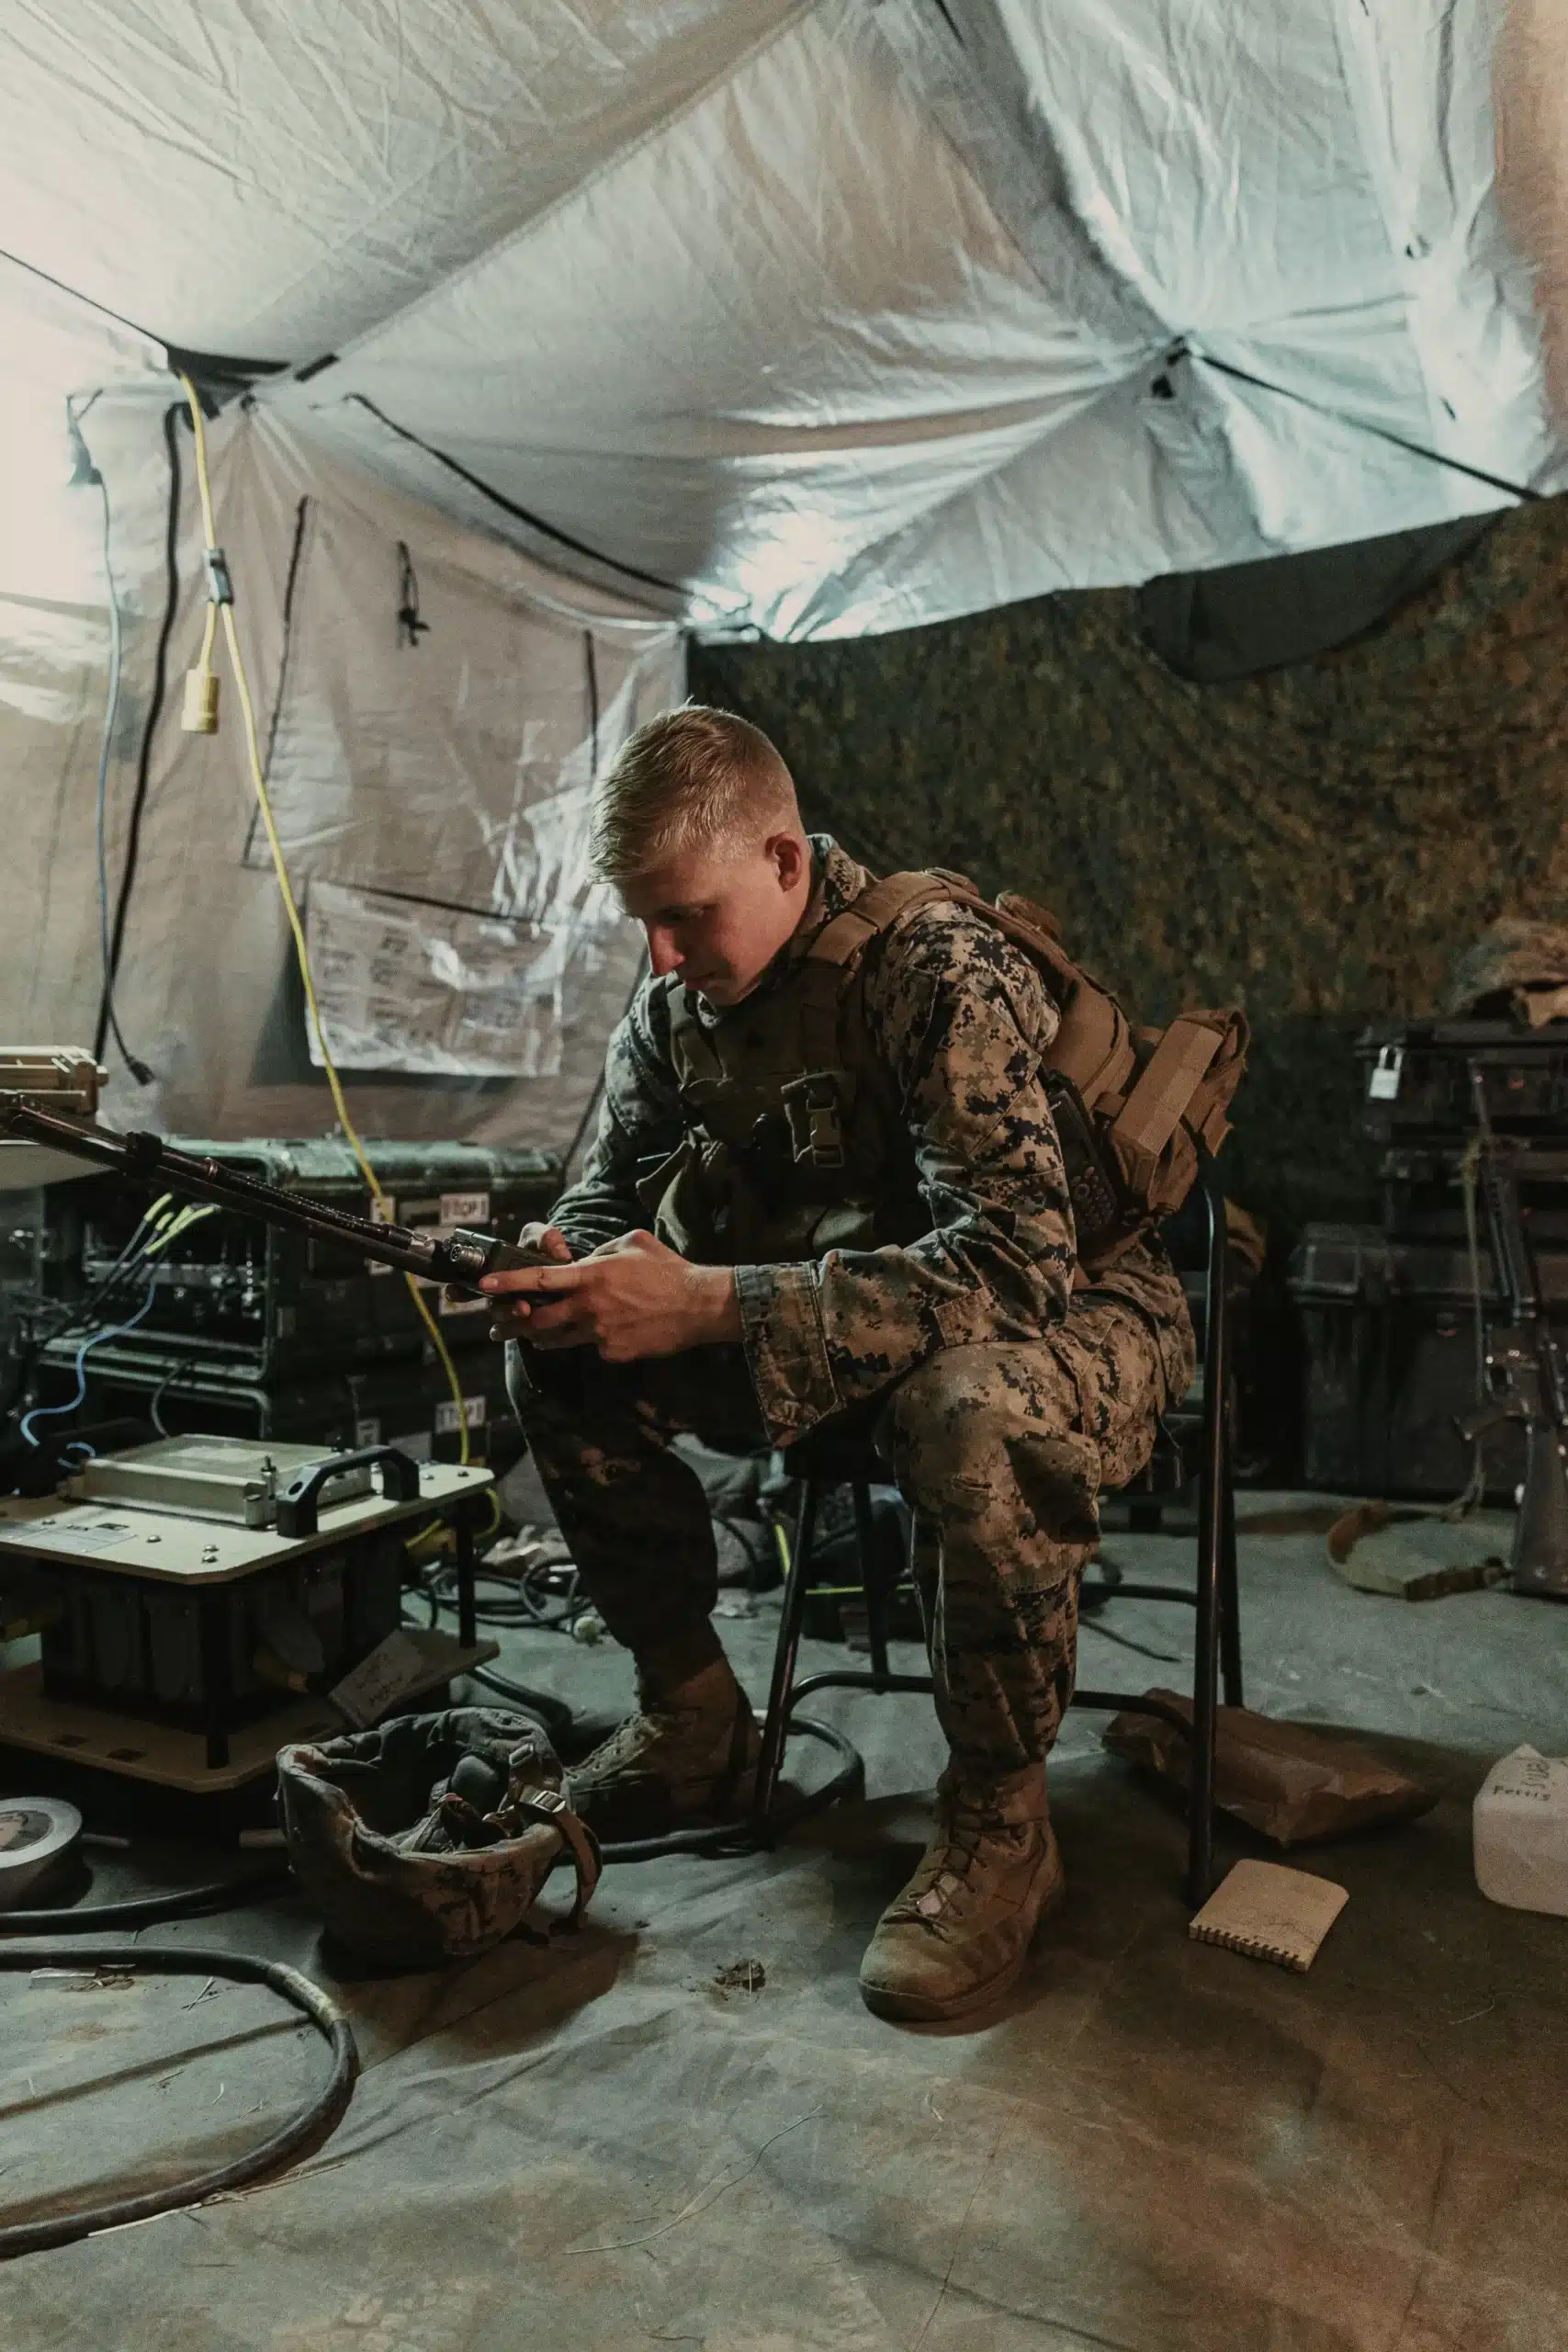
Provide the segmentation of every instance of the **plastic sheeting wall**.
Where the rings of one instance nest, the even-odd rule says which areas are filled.
[[[332,1039],[347,1074],[353,1114],[367,1136],[445,1135],[563,1146],[572,1136],[639,964],[640,943],[584,868],[586,802],[594,759],[608,760],[633,724],[682,693],[683,648],[670,623],[569,582],[311,450],[275,418],[236,409],[210,429],[216,503],[288,864],[305,910]],[[178,730],[180,684],[200,639],[200,537],[189,433],[182,426],[181,595],[142,821],[117,1000],[126,1037],[155,1078],[139,1088],[110,1048],[112,1122],[217,1135],[320,1133],[333,1125],[329,1092],[308,1051],[304,1000],[245,762],[239,706],[223,662],[223,727],[215,741]],[[14,598],[7,607],[0,694],[6,770],[7,853],[0,866],[0,1028],[19,1042],[89,1042],[97,1012],[100,966],[92,782],[107,677],[104,613]],[[112,901],[119,883],[162,607],[168,478],[160,433],[163,403],[141,396],[99,402],[84,420],[93,454],[111,487],[115,575],[126,627],[126,677],[109,767],[106,859]],[[56,493],[78,542],[100,511],[96,489]],[[421,632],[405,641],[400,540],[415,565]]]
[[[166,340],[282,365],[261,401],[400,487],[563,568],[707,626],[798,639],[884,631],[1066,587],[1108,584],[1456,519],[1508,495],[1377,436],[1382,432],[1514,481],[1562,486],[1565,450],[1547,424],[1529,275],[1506,239],[1493,192],[1492,54],[1501,0],[568,0],[550,10],[357,0],[314,11],[280,0],[169,0],[155,12],[107,0],[33,0],[14,27],[0,97],[0,203],[7,247]]]

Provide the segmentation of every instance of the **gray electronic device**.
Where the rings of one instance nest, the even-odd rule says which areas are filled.
[[[321,1460],[323,1449],[202,1434],[166,1439],[86,1462],[65,1481],[61,1492],[79,1501],[118,1504],[254,1529],[276,1525],[279,1495],[298,1474]],[[374,1491],[371,1464],[356,1461],[329,1479],[321,1494],[321,1508],[331,1508],[368,1496]]]

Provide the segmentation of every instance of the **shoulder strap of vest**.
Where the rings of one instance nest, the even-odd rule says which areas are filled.
[[[841,967],[852,962],[873,939],[918,906],[957,896],[953,878],[929,872],[905,872],[874,881],[821,930],[806,951],[803,961]]]

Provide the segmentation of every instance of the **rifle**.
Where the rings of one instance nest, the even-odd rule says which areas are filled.
[[[448,1286],[477,1293],[485,1275],[549,1262],[538,1250],[479,1232],[459,1229],[442,1234],[370,1220],[241,1174],[220,1162],[178,1152],[152,1132],[135,1131],[121,1135],[0,1097],[0,1132],[57,1148],[137,1182],[156,1180],[173,1191],[214,1203],[259,1220],[335,1240],[367,1260]]]
[[[1568,1384],[1561,1348],[1543,1310],[1538,1272],[1521,1207],[1517,1168],[1493,1130],[1482,1068],[1472,1059],[1468,1068],[1478,1130],[1478,1175],[1486,1212],[1492,1257],[1506,1317],[1488,1331],[1485,1360],[1494,1397],[1461,1430],[1471,1442],[1507,1420],[1521,1421],[1526,1430],[1526,1474],[1517,1518],[1510,1564],[1514,1589],[1522,1593],[1568,1597],[1568,1467],[1563,1457],[1568,1433]]]

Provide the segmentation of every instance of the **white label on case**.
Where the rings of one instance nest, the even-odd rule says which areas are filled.
[[[453,1434],[458,1430],[458,1410],[456,1399],[449,1397],[437,1401],[434,1411],[434,1429],[437,1434]],[[482,1396],[472,1396],[462,1398],[463,1418],[470,1430],[484,1426],[487,1419],[487,1399]]]

